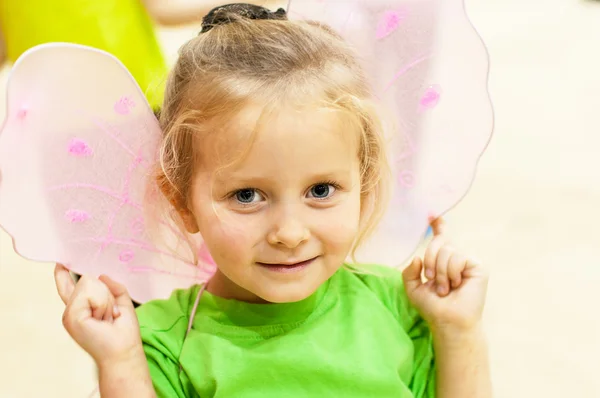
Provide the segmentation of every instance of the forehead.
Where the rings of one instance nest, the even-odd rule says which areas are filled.
[[[344,112],[338,110],[323,108],[281,108],[268,111],[258,106],[248,106],[220,130],[203,137],[200,147],[203,153],[203,168],[224,171],[234,171],[251,166],[256,168],[270,169],[274,172],[289,168],[300,169],[309,165],[313,168],[347,167],[348,163],[358,160],[358,145],[360,136],[356,122]]]

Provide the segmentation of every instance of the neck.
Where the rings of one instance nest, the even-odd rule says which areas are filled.
[[[217,270],[206,286],[206,291],[216,296],[226,299],[231,299],[250,303],[265,304],[270,303],[253,293],[241,287],[233,282],[218,269]]]

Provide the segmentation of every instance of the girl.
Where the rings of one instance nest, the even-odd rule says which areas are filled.
[[[344,264],[345,259],[369,235],[385,205],[387,178],[385,149],[365,78],[349,47],[331,29],[315,23],[288,21],[283,10],[273,12],[247,5],[229,5],[214,10],[204,19],[202,32],[184,46],[168,82],[161,120],[164,133],[160,170],[156,180],[186,232],[201,234],[218,268],[208,284],[174,292],[170,299],[151,301],[135,311],[125,288],[104,276],[97,279],[83,277],[76,286],[63,266],[57,265],[55,274],[57,289],[66,306],[63,323],[70,335],[93,357],[99,368],[100,391],[103,397],[276,397],[284,396],[485,398],[492,396],[486,344],[481,324],[487,281],[485,269],[449,245],[441,219],[431,221],[434,235],[423,259],[416,257],[402,274],[393,269],[374,265]]]

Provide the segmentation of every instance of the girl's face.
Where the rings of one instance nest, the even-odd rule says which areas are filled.
[[[223,297],[252,302],[290,302],[302,300],[310,295],[342,266],[358,232],[360,213],[360,175],[358,153],[358,137],[341,129],[337,114],[323,111],[303,112],[282,112],[259,131],[252,142],[251,126],[255,125],[259,109],[248,108],[234,122],[228,131],[211,134],[203,140],[201,157],[193,183],[190,209],[195,222],[218,267],[218,271],[207,287],[209,292]]]

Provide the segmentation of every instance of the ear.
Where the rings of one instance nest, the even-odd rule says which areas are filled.
[[[199,228],[195,219],[194,214],[190,210],[186,208],[182,209],[175,208],[181,218],[188,233],[194,234],[199,232]]]
[[[179,192],[175,190],[173,186],[164,178],[158,177],[158,185],[162,193],[168,200],[183,222],[185,228],[188,233],[194,234],[200,231],[196,221],[193,213],[187,206],[187,201],[183,198]]]

